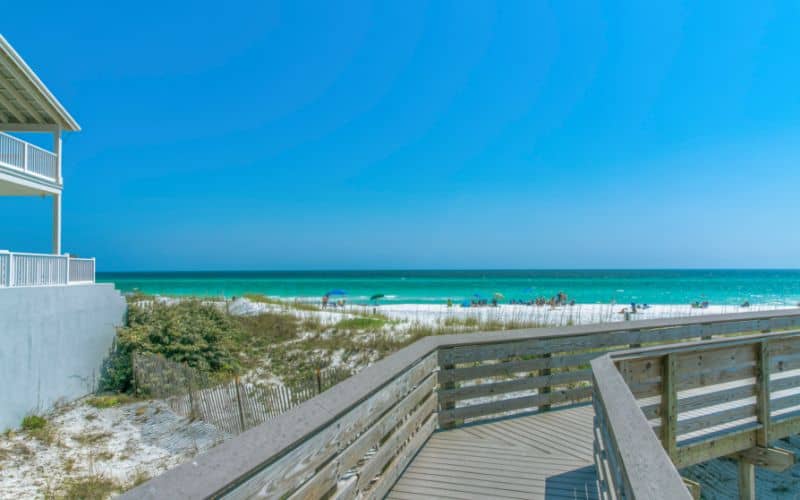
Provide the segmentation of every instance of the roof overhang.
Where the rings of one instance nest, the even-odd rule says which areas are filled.
[[[61,129],[69,131],[79,131],[80,127],[77,123],[2,35],[0,35],[0,130],[32,131]]]

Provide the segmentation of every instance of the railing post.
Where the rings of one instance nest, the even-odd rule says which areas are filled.
[[[662,358],[662,443],[670,458],[674,458],[677,446],[676,440],[677,408],[676,369],[676,353],[669,353]]]
[[[738,482],[739,498],[742,500],[755,500],[756,496],[755,491],[755,468],[754,464],[743,460],[739,460],[738,465]]]
[[[761,426],[757,433],[757,445],[767,447],[770,440],[770,365],[769,344],[766,340],[756,344],[757,354],[756,360],[757,376],[757,415],[758,421]]]
[[[9,252],[8,257],[8,287],[14,286],[15,280],[14,254]]]
[[[23,170],[27,172],[28,170],[29,151],[29,147],[27,143],[23,143],[23,164],[22,166]]]
[[[62,169],[62,142],[61,129],[59,126],[53,134],[53,152],[55,156],[55,172],[54,174],[55,182],[60,185],[63,185],[63,180],[61,171]]]
[[[704,341],[712,340],[712,336],[710,335],[704,335],[706,336],[701,336],[701,340]],[[704,323],[700,325],[701,330],[708,326],[710,326],[712,325],[708,323]]]
[[[629,343],[629,348],[634,349],[643,347],[641,343],[631,343],[630,345]],[[632,333],[639,335],[641,334],[641,330],[631,330],[631,334]]]
[[[450,400],[439,404],[440,408],[439,417],[439,427],[443,429],[452,428],[456,426],[456,421],[445,416],[444,411],[455,408],[455,401]],[[439,349],[437,355],[440,371],[445,370],[454,369],[455,365],[446,358],[447,354],[447,350]],[[440,390],[456,389],[456,383],[451,381],[440,384]]]
[[[546,368],[544,368],[539,371],[539,376],[550,376],[552,372],[551,368],[549,366]],[[543,394],[550,394],[552,390],[551,386],[542,386],[540,393]],[[544,404],[539,407],[539,411],[548,411],[552,408],[550,404]],[[547,353],[542,356],[547,359],[552,358],[552,353]]]

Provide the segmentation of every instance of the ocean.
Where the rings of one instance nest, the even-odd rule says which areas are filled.
[[[117,288],[124,292],[140,291],[148,294],[229,297],[255,293],[289,299],[316,300],[329,291],[337,289],[346,291],[349,303],[366,303],[373,294],[385,294],[382,303],[432,304],[470,299],[477,295],[489,299],[496,293],[504,294],[506,300],[553,296],[562,291],[578,303],[611,303],[687,304],[697,301],[708,301],[712,304],[737,305],[745,301],[755,304],[796,305],[800,300],[800,270],[405,270],[401,271],[248,271],[226,272],[147,272],[97,273],[97,282],[115,282]]]

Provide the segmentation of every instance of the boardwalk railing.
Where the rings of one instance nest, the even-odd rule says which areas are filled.
[[[93,283],[95,279],[95,259],[74,258],[67,255],[58,255],[11,252],[0,250],[0,288],[11,287],[54,286],[73,284]]]
[[[666,480],[667,473],[675,483],[677,469],[723,456],[736,455],[740,462],[740,495],[749,499],[754,488],[752,466],[756,464],[770,466],[791,465],[795,459],[769,447],[769,443],[800,431],[800,331],[781,333],[768,333],[703,343],[691,343],[611,354],[592,362],[595,377],[597,428],[600,449],[598,469],[611,471],[600,481],[606,492],[637,498],[648,498],[631,490],[636,483],[652,483],[658,478]],[[645,447],[650,455],[668,458],[671,471],[660,469],[629,469],[635,462],[624,457],[627,452],[643,453]],[[620,420],[614,416],[621,412],[628,414],[627,422],[635,421],[636,435],[629,424],[615,432]]]
[[[55,154],[38,147],[7,134],[0,132],[0,166],[5,166],[44,178],[53,182],[59,182],[56,178],[57,166],[57,158]]]
[[[552,406],[592,397],[591,360],[613,349],[628,348],[633,344],[664,344],[677,341],[709,339],[713,336],[800,327],[800,309],[647,321],[427,337],[387,357],[341,383],[268,422],[251,429],[180,466],[128,492],[123,498],[247,498],[255,496],[270,498],[382,498],[435,429],[459,425],[463,420],[502,415],[515,411],[545,410]],[[627,417],[638,432],[647,430],[652,443],[659,443],[642,412],[632,405],[633,395],[629,395],[627,405],[604,412],[603,421],[614,421],[609,441],[620,445],[630,441],[619,440]],[[647,446],[642,470],[672,464],[661,447]],[[664,478],[664,492],[687,492],[677,476]],[[638,457],[626,447],[619,450],[626,464]],[[637,484],[634,493],[653,490]]]

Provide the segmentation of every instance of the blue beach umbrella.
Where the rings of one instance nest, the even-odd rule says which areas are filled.
[[[480,300],[484,298],[481,294],[477,293],[476,293],[472,295],[474,296],[473,297]]]
[[[325,295],[329,296],[334,295],[347,295],[347,292],[341,289],[335,289],[327,292]]]

